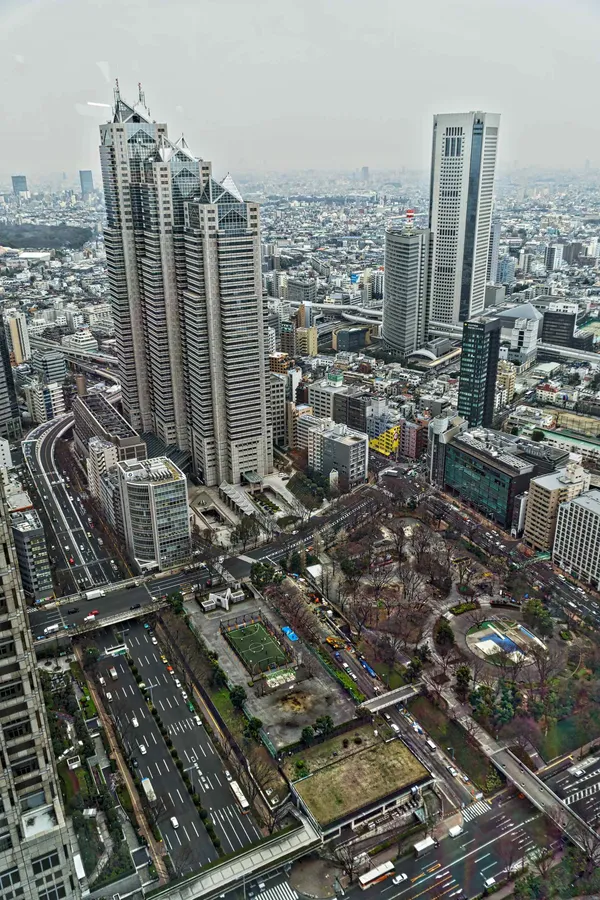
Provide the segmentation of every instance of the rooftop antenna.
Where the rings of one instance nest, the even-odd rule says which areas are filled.
[[[115,78],[114,96],[115,106],[116,107],[120,101],[121,100],[120,96],[120,92],[118,78]]]
[[[145,97],[144,90],[143,92],[141,81],[138,85],[139,97],[139,101],[145,108],[146,104],[145,101]]]

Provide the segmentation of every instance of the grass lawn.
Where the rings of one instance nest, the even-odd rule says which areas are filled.
[[[378,740],[370,745],[360,745],[359,749],[331,760],[333,745],[341,745],[341,738],[336,738],[313,749],[319,750],[322,757],[325,752],[330,762],[314,772],[311,776],[296,783],[295,789],[320,824],[325,825],[382,798],[400,791],[428,776],[427,771],[402,742],[395,740],[385,742]],[[312,770],[315,761],[312,757],[309,765]],[[350,740],[350,746],[356,747]]]
[[[453,747],[456,762],[478,788],[485,793],[491,793],[498,788],[496,780],[492,789],[486,783],[491,772],[495,776],[495,770],[483,753],[476,747],[467,743],[466,733],[460,725],[452,721],[437,707],[432,704],[427,698],[419,696],[410,701],[408,705],[409,710],[437,744],[445,750],[449,746]]]
[[[391,690],[404,686],[407,683],[403,675],[403,670],[395,666],[392,668],[383,663],[374,663],[372,667],[382,679],[389,688]]]
[[[259,621],[230,630],[224,632],[225,638],[236,651],[250,674],[254,675],[258,672],[264,672],[285,664],[287,658],[282,648],[275,639]]]
[[[214,705],[229,728],[232,733],[237,737],[241,737],[244,727],[245,719],[241,712],[237,712],[234,708],[231,702],[228,689],[224,687],[217,691],[211,689],[211,698]]]
[[[84,801],[90,797],[90,789],[85,769],[81,767],[75,770],[68,769],[67,761],[63,760],[57,767],[59,778],[63,786],[66,804],[69,805],[70,801],[79,793]]]
[[[548,733],[544,738],[539,750],[546,763],[558,756],[569,752],[589,742],[594,740],[600,736],[600,709],[591,706],[584,712],[580,712],[561,720],[549,728]]]
[[[379,729],[379,736],[375,737],[373,725],[368,724],[300,751],[292,756],[284,759],[282,766],[287,776],[293,780],[296,776],[296,760],[301,759],[308,771],[314,772],[328,765],[334,761],[350,756],[361,750],[379,743],[382,737],[392,736],[392,731],[386,727]],[[344,741],[348,743],[344,747]]]

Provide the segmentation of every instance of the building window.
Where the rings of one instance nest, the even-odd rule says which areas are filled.
[[[38,875],[45,871],[47,871],[52,868],[59,866],[60,862],[58,852],[54,851],[47,855],[36,858],[32,860],[32,868],[34,875]]]
[[[66,895],[66,890],[63,883],[60,883],[43,889],[38,892],[38,896],[39,900],[62,900]]]

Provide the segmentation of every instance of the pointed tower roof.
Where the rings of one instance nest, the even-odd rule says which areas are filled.
[[[243,202],[243,198],[235,182],[230,173],[227,174],[221,183],[223,188],[241,202]]]

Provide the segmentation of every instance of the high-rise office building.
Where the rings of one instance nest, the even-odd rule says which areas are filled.
[[[490,235],[488,258],[487,275],[487,282],[493,284],[497,283],[500,238],[501,230],[501,223],[498,216],[493,216],[491,224]]]
[[[385,240],[385,271],[383,317],[383,336],[386,346],[404,358],[422,347],[426,339],[427,301],[429,287],[431,232],[427,229],[417,229],[410,225],[403,227],[392,227],[387,230]]]
[[[288,277],[287,282],[287,299],[289,303],[310,304],[316,302],[317,288],[317,283],[316,279],[306,278],[298,278]]]
[[[481,112],[434,115],[430,197],[430,228],[434,235],[432,257],[429,321],[441,324],[457,324],[482,313],[484,308],[493,200],[494,182],[500,115]]]
[[[38,671],[3,486],[0,478],[0,705],[0,882],[1,897],[17,900],[70,900],[82,895],[75,871],[69,829],[64,814]]]
[[[125,460],[117,463],[125,541],[131,556],[142,568],[155,565],[161,570],[188,562],[192,554],[186,478],[182,471],[169,459],[165,457],[146,460]]]
[[[28,195],[28,190],[27,177],[24,175],[12,175],[12,181],[13,193],[18,196],[21,195]]]
[[[220,184],[212,176],[210,163],[192,156],[183,138],[174,143],[167,138],[167,125],[151,121],[141,90],[138,104],[131,106],[124,102],[117,87],[113,120],[101,127],[101,160],[107,215],[105,242],[125,416],[137,431],[155,433],[168,445],[177,445],[191,454],[193,467],[209,485],[224,481],[239,482],[245,474],[265,475],[272,469],[272,445],[268,398],[266,332],[266,312],[263,308],[259,211],[257,204],[245,203],[230,175]]]
[[[501,328],[501,320],[494,318],[480,317],[464,323],[458,399],[458,414],[468,420],[470,428],[481,426],[490,427],[493,419]]]
[[[0,436],[10,439],[19,438],[21,434],[21,424],[9,353],[3,319],[0,318]]]
[[[597,590],[600,586],[600,557],[598,553],[600,542],[600,490],[591,490],[559,506],[553,553],[554,564],[567,571],[574,577],[591,584]]]
[[[20,365],[31,357],[31,352],[26,317],[24,313],[13,310],[6,312],[4,321],[8,346],[14,365]]]
[[[544,263],[547,271],[555,271],[561,268],[563,260],[563,244],[553,244],[546,247]]]
[[[83,199],[87,199],[92,194],[94,190],[93,175],[91,170],[80,170],[79,174],[81,190]]]
[[[534,550],[544,552],[552,551],[558,514],[560,505],[588,491],[590,486],[591,476],[576,461],[572,461],[563,469],[532,479],[529,488],[523,541]]]

